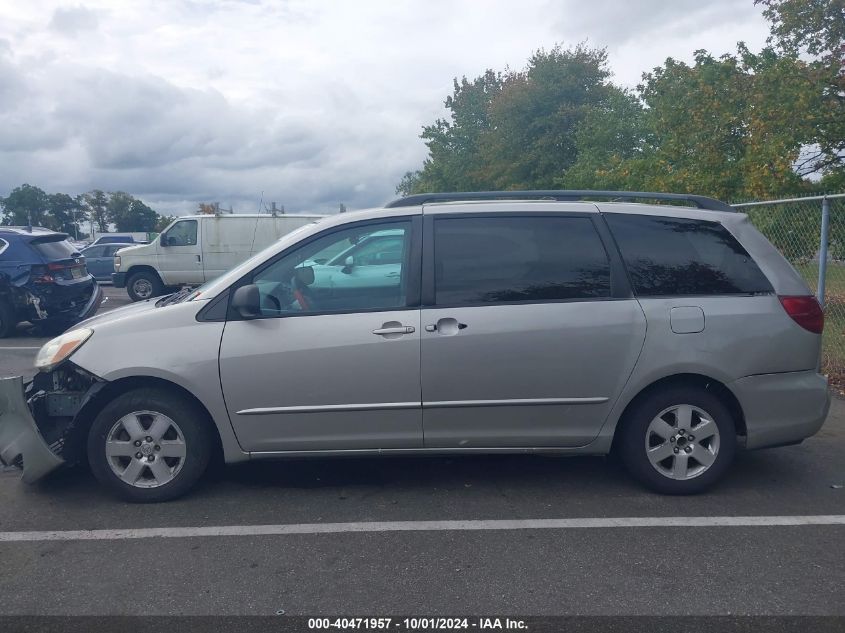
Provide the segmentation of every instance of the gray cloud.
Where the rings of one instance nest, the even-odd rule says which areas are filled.
[[[610,46],[611,62],[621,82],[630,85],[669,54],[688,58],[703,38],[715,53],[733,49],[739,27],[728,28],[729,20],[757,20],[750,31],[759,40],[766,31],[750,0],[713,0],[709,3],[642,0],[624,6],[610,0],[596,0],[586,8],[574,0],[552,3],[546,0],[500,1],[484,4],[432,0],[404,3],[334,3],[324,6],[305,0],[136,2],[116,8],[55,7],[53,0],[19,3],[0,27],[0,196],[25,181],[49,190],[80,193],[93,188],[130,191],[163,213],[191,212],[199,201],[218,201],[244,212],[257,210],[261,196],[294,211],[333,211],[341,201],[351,208],[379,205],[394,196],[394,187],[405,171],[419,167],[425,154],[419,129],[440,115],[454,76],[475,76],[487,68],[520,67],[534,48],[585,39]],[[53,15],[47,27],[36,28],[44,15]],[[719,40],[714,29],[727,31]]]
[[[68,36],[75,36],[80,32],[97,30],[99,22],[97,12],[80,5],[76,7],[62,7],[55,9],[49,24],[49,28],[55,32]]]

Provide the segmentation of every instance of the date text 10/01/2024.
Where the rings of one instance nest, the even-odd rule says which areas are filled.
[[[395,629],[412,631],[423,630],[524,630],[528,628],[524,620],[508,618],[488,617],[471,618],[423,617],[391,618],[371,617],[356,617],[352,618],[308,618],[308,629],[313,630],[384,630]]]

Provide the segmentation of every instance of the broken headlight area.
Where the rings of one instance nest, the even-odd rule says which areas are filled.
[[[51,372],[41,372],[25,387],[21,377],[0,379],[0,462],[23,469],[22,479],[28,483],[36,481],[64,464],[74,465],[85,456],[84,408],[106,383],[68,361]]]
[[[25,392],[27,403],[41,435],[53,453],[60,457],[70,466],[84,457],[85,432],[80,432],[81,421],[78,415],[83,408],[106,383],[95,376],[68,362],[64,362],[51,372],[39,372],[27,386]]]

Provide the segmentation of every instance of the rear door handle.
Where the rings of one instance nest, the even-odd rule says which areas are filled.
[[[398,326],[383,327],[378,329],[373,330],[372,334],[381,335],[387,335],[408,334],[416,332],[414,326],[403,326]]]
[[[455,318],[441,318],[434,324],[425,325],[425,330],[428,332],[437,332],[446,335],[452,335],[457,334],[459,330],[467,329],[467,324],[458,322]]]

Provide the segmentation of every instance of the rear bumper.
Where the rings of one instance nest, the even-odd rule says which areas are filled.
[[[27,483],[31,483],[43,477],[63,464],[64,460],[54,453],[47,444],[38,428],[25,399],[22,377],[0,378],[0,461],[5,465],[14,465],[23,469],[22,479]]]
[[[54,289],[50,294],[44,293],[37,295],[38,305],[29,319],[32,323],[41,322],[59,322],[67,324],[73,324],[93,316],[98,310],[103,299],[103,290],[91,277],[91,291],[87,298],[70,288]]]
[[[826,419],[830,405],[830,395],[828,391],[826,377],[813,371],[804,371],[748,376],[727,385],[737,397],[744,412],[747,432],[746,448],[753,449],[796,443],[817,433]]]
[[[117,273],[112,273],[111,278],[114,287],[119,288],[126,288],[126,272],[115,272]]]

